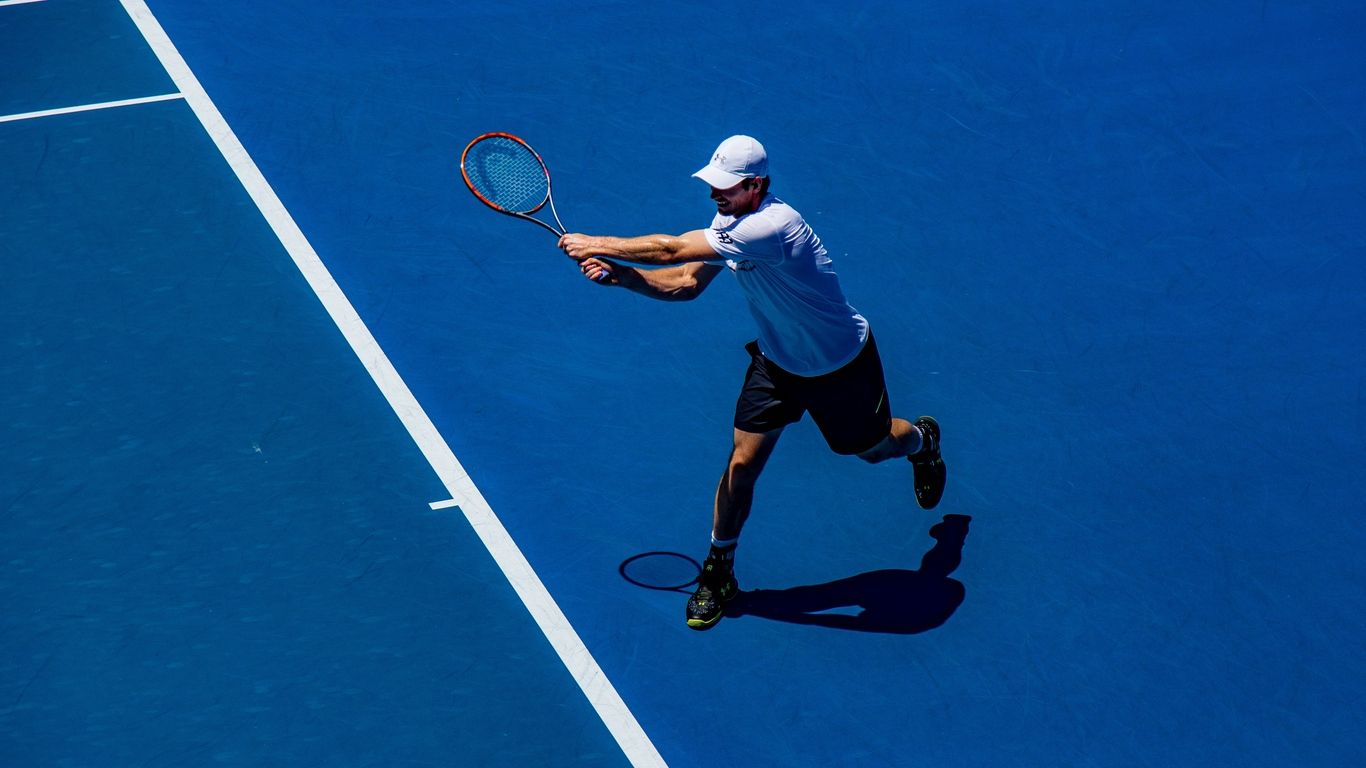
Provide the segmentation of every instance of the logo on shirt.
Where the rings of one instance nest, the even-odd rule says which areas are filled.
[[[730,268],[734,271],[752,271],[757,266],[752,262],[747,260],[737,262],[733,260],[728,260],[727,263]]]
[[[714,228],[713,230],[718,241],[724,244],[733,244],[734,240],[724,229]]]

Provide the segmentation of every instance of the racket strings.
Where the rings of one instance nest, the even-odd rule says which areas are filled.
[[[548,176],[541,162],[530,149],[515,141],[502,137],[489,137],[469,148],[465,162],[467,176],[473,188],[489,202],[504,210],[522,213],[529,213],[541,208],[549,194]]]

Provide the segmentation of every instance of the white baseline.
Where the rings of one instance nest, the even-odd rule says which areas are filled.
[[[666,766],[662,758],[501,523],[369,331],[286,209],[208,96],[143,0],[120,0],[162,64],[364,366],[475,531],[633,766],[654,768]]]
[[[184,97],[179,93],[167,94],[59,108],[0,116],[0,123],[40,118],[58,115],[100,110],[179,99]],[[22,0],[26,2],[37,2],[43,0]]]

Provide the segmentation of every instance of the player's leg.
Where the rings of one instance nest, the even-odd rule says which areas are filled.
[[[714,539],[723,540],[737,539],[751,511],[754,487],[782,433],[782,428],[766,432],[754,433],[735,428],[733,446],[726,469],[719,482],[715,499],[712,534]]]
[[[718,485],[714,503],[711,547],[699,579],[698,589],[687,604],[687,625],[696,629],[708,629],[722,617],[724,603],[739,592],[734,576],[734,556],[738,538],[752,507],[755,484],[773,450],[784,427],[799,420],[804,412],[799,400],[792,397],[791,376],[766,359],[754,341],[745,346],[752,357],[736,405],[734,420],[733,447],[725,470]]]
[[[924,437],[919,427],[903,419],[893,417],[887,435],[874,447],[856,454],[861,459],[870,463],[879,463],[890,459],[906,457],[919,451],[924,442]]]
[[[856,455],[870,464],[904,456],[912,462],[915,479],[915,495],[920,506],[928,510],[939,503],[946,481],[946,469],[939,450],[940,431],[937,421],[925,415],[912,422],[892,416],[883,370],[875,340],[871,335],[859,355],[843,368],[825,375],[805,380],[803,401],[832,449],[842,455]]]
[[[859,458],[870,463],[878,463],[888,459],[906,457],[912,464],[917,502],[923,509],[931,509],[937,505],[942,496],[946,483],[946,469],[939,447],[940,428],[936,420],[928,416],[921,416],[913,423],[893,417],[889,434],[873,448],[858,454]]]
[[[688,625],[695,629],[708,629],[721,618],[725,604],[738,593],[738,583],[734,576],[734,557],[740,533],[752,507],[754,488],[782,432],[781,428],[756,434],[735,428],[733,447],[724,472],[718,484],[715,499],[711,545],[698,582],[698,588],[688,602],[686,613]]]

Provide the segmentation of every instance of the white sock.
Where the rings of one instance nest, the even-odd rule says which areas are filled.
[[[711,547],[714,552],[719,552],[728,555],[732,555],[734,550],[738,545],[738,537],[727,539],[719,539],[712,535],[711,540]]]

